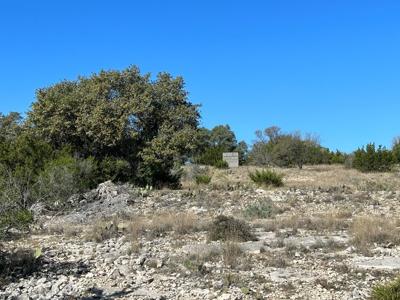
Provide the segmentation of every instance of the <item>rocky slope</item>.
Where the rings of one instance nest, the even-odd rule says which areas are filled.
[[[277,189],[261,189],[248,184],[224,186],[202,186],[176,191],[153,191],[115,185],[109,182],[101,185],[94,191],[71,199],[76,208],[61,215],[43,214],[39,216],[32,234],[17,240],[3,243],[5,252],[23,248],[39,251],[31,272],[15,272],[3,280],[0,289],[0,299],[367,299],[373,285],[384,280],[393,279],[400,268],[400,253],[398,227],[400,189],[362,189],[346,186],[289,186]],[[250,224],[257,241],[209,241],[209,224],[220,214],[234,216]]]

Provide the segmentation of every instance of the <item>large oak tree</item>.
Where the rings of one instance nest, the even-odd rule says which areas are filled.
[[[142,75],[136,66],[122,71],[102,71],[89,77],[81,77],[74,81],[64,81],[37,91],[37,99],[28,115],[28,125],[39,135],[56,148],[69,147],[74,151],[75,155],[83,157],[93,156],[100,160],[106,157],[117,157],[127,160],[131,165],[133,172],[132,176],[143,183],[150,184],[157,184],[163,181],[172,180],[171,171],[175,162],[179,161],[184,155],[193,151],[196,146],[195,139],[199,118],[198,107],[188,101],[183,79],[179,77],[174,78],[169,73],[161,73],[152,81],[149,74]]]

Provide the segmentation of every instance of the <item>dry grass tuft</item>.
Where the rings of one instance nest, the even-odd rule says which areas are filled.
[[[379,284],[374,287],[371,294],[371,300],[393,300],[400,299],[400,278],[396,278],[396,279],[390,282],[384,283]]]
[[[154,217],[151,222],[150,229],[154,235],[158,236],[169,231],[173,231],[179,234],[186,234],[195,231],[199,228],[199,221],[197,216],[192,213],[180,213],[176,214],[167,213],[161,214]]]
[[[388,243],[399,244],[400,241],[399,230],[396,226],[396,223],[393,221],[378,217],[364,216],[355,219],[353,223],[350,231],[353,236],[353,242],[356,246],[360,248],[364,248],[375,243],[379,244]]]
[[[197,216],[192,213],[181,213],[177,215],[176,214],[175,219],[173,225],[173,229],[176,233],[181,234],[187,234],[196,230],[199,228],[199,221]]]
[[[118,220],[116,219],[111,220],[113,221],[97,221],[93,226],[89,227],[85,234],[85,240],[97,242],[99,243],[105,240],[118,236],[119,232],[118,231]]]
[[[67,237],[74,237],[78,236],[82,233],[83,229],[81,225],[63,224],[56,223],[51,225],[46,228],[45,228],[44,232],[47,234],[56,235],[61,235],[61,234]]]
[[[194,253],[185,257],[183,261],[183,266],[187,269],[194,273],[198,273],[203,274],[207,273],[207,271],[203,264],[207,263],[205,262],[218,261],[221,255],[221,251],[222,250],[217,247],[213,248],[212,248],[200,251],[196,253]]]
[[[118,236],[121,234],[126,234],[127,239],[131,241],[137,249],[140,239],[144,234],[149,233],[153,236],[161,236],[166,233],[172,231],[181,235],[196,231],[202,228],[202,225],[199,221],[197,216],[192,213],[179,213],[175,214],[169,213],[164,213],[162,214],[156,215],[151,218],[147,218],[143,216],[130,217],[130,220],[123,221],[117,218],[115,218],[109,221],[101,220],[97,222],[86,231],[85,238],[87,240],[99,242]]]
[[[223,246],[222,251],[222,255],[224,263],[227,266],[234,268],[237,266],[240,259],[243,253],[241,249],[237,243],[231,242],[226,242]]]
[[[128,238],[132,241],[138,241],[140,237],[144,234],[149,225],[149,222],[144,217],[140,216],[137,217],[132,219],[127,226],[126,231],[127,229]]]
[[[140,216],[133,218],[126,227],[127,237],[131,244],[130,252],[132,253],[136,253],[140,252],[141,244],[140,240],[141,236],[145,234],[146,230],[149,226],[149,223],[147,219],[141,216]]]

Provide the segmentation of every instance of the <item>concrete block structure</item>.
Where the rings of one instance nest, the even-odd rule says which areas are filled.
[[[225,152],[227,153],[223,153],[223,155],[222,159],[228,163],[229,168],[235,168],[239,167],[239,153],[237,152]]]

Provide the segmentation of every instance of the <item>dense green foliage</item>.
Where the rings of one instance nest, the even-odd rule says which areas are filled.
[[[279,127],[274,126],[266,129],[263,131],[258,130],[256,133],[257,139],[253,146],[252,150],[249,155],[249,160],[256,165],[274,165],[282,167],[291,167],[296,166],[301,169],[304,164],[324,164],[341,162],[342,156],[340,152],[332,153],[327,149],[320,146],[318,140],[315,138],[310,136],[303,138],[300,133],[290,133],[288,134],[282,133]],[[333,157],[335,161],[331,161]]]
[[[46,143],[23,132],[20,115],[16,113],[12,113],[6,116],[0,115],[0,238],[9,228],[24,229],[32,219],[32,215],[27,208],[33,203],[32,194],[32,190],[35,185],[35,180],[45,163],[45,159],[49,158],[52,154],[51,149]]]
[[[67,153],[61,153],[47,163],[37,177],[32,191],[35,201],[39,201],[45,203],[51,208],[55,208],[64,206],[69,197],[76,193],[82,192],[93,187],[103,179],[98,176],[96,163],[93,158],[79,159],[73,157]]]
[[[361,148],[354,152],[353,167],[363,172],[373,172],[371,171],[383,172],[391,170],[392,167],[395,162],[392,152],[388,150],[381,146],[376,149],[375,144],[371,143],[373,144],[368,144],[365,148]]]
[[[105,166],[104,174],[107,176],[149,185],[175,184],[177,179],[171,172],[176,162],[181,162],[184,155],[194,151],[196,146],[195,140],[199,115],[196,106],[188,101],[182,77],[173,78],[168,73],[160,73],[155,81],[151,81],[149,75],[141,75],[137,68],[133,67],[122,71],[103,71],[87,78],[82,77],[75,81],[66,81],[37,91],[37,99],[28,115],[28,124],[36,134],[48,142],[56,149],[68,146],[76,156],[86,158],[92,156],[100,162],[99,166]],[[111,170],[114,161],[119,163],[115,170]],[[116,175],[109,173],[115,171]]]
[[[283,186],[283,175],[276,172],[272,170],[257,170],[254,172],[249,172],[249,176],[252,181],[259,185],[272,186],[270,185],[277,187]]]
[[[39,202],[45,203],[52,208],[63,206],[72,194],[86,190],[94,186],[98,180],[94,161],[90,159],[75,159],[67,151],[53,151],[49,144],[24,132],[13,139],[4,140],[0,145],[1,154],[0,159],[0,235],[12,228],[24,230],[32,219],[32,215],[29,209],[34,203]]]
[[[109,180],[117,182],[129,182],[132,178],[131,179],[132,173],[132,169],[131,165],[127,160],[117,157],[107,156],[100,161],[98,165],[98,175],[99,181],[107,181]]]
[[[400,163],[400,137],[396,137],[393,142],[392,152],[394,161],[397,163]]]
[[[220,169],[225,169],[229,168],[229,166],[227,162],[223,160],[218,160],[220,161],[215,161],[217,162],[213,165],[217,168]]]
[[[383,172],[391,170],[395,163],[400,163],[400,144],[399,139],[395,140],[392,150],[388,150],[381,146],[376,148],[374,144],[368,144],[365,148],[361,148],[349,155],[343,153],[339,151],[333,152],[328,149],[321,146],[317,139],[309,136],[303,137],[298,133],[282,133],[279,127],[274,126],[261,131],[256,132],[257,139],[252,148],[249,154],[249,159],[252,164],[259,165],[286,167],[291,167],[296,166],[301,169],[303,165],[328,164],[343,164],[347,167],[355,168],[363,172],[373,172],[371,171]]]
[[[330,163],[333,164],[345,164],[347,157],[347,155],[343,153],[338,150],[335,151],[337,152],[330,152]]]
[[[89,77],[81,77],[74,81],[65,81],[37,91],[36,100],[24,121],[18,113],[0,116],[0,233],[6,232],[9,227],[24,227],[32,218],[29,208],[36,202],[41,202],[54,209],[64,206],[71,195],[91,188],[103,181],[133,182],[142,185],[160,186],[165,185],[175,186],[179,184],[180,172],[177,167],[188,157],[194,154],[198,146],[199,134],[197,126],[199,115],[197,107],[188,101],[182,78],[160,73],[154,81],[150,79],[150,75],[142,75],[137,68],[133,67],[122,71],[102,71]],[[213,139],[218,140],[218,133]]]
[[[243,141],[237,143],[236,137],[234,133],[228,125],[219,125],[210,130],[203,128],[199,129],[199,142],[197,154],[195,156],[195,162],[206,165],[214,166],[219,168],[222,166],[221,163],[222,157],[224,152],[239,152],[239,160],[240,164],[246,163],[247,159],[248,145]]]
[[[209,140],[210,146],[220,147],[226,150],[227,151],[232,151],[237,146],[237,142],[236,137],[234,133],[231,129],[229,125],[218,125],[213,128],[210,132],[209,136]]]
[[[212,166],[215,166],[222,158],[223,152],[225,152],[224,148],[217,146],[211,146],[207,148],[200,154],[195,158],[195,162],[201,164]]]

